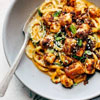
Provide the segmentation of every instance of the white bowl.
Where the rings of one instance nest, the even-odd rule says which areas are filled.
[[[19,67],[16,72],[16,75],[21,82],[33,91],[38,94],[42,96],[50,99],[59,100],[76,100],[89,99],[99,95],[100,93],[100,73],[98,72],[89,80],[89,84],[88,84],[84,86],[83,83],[82,83],[77,86],[72,87],[74,88],[68,89],[61,86],[63,85],[59,84],[55,84],[51,82],[50,77],[38,70],[32,62],[27,58],[25,54],[24,54],[20,64],[19,63]],[[10,8],[10,9],[6,18],[6,20],[4,24],[3,37],[3,41],[5,54],[9,64],[11,65],[13,62],[21,47],[24,40],[24,35],[23,37],[22,31],[24,24],[30,14],[43,0],[16,0],[12,5]],[[100,1],[99,0],[95,0],[96,3],[99,3]],[[96,2],[97,1],[99,2]]]

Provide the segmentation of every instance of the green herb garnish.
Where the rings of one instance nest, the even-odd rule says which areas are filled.
[[[65,40],[65,38],[63,37],[56,37],[56,41]]]
[[[54,65],[62,66],[62,64],[54,62]]]
[[[37,10],[40,17],[42,17],[43,14],[42,13],[39,8],[38,10]]]
[[[76,35],[76,28],[73,24],[71,26],[70,24],[70,29],[74,35],[75,33]]]
[[[92,55],[92,52],[90,50],[87,50],[86,49],[85,54],[90,55]]]
[[[84,62],[86,58],[85,56],[80,57],[75,55],[71,56],[76,59],[82,61],[80,62]]]
[[[77,41],[78,46],[82,46],[82,40],[80,39],[78,39],[78,43]]]
[[[62,34],[61,30],[60,32],[59,32],[53,36],[55,37],[55,38]]]
[[[74,82],[74,86],[77,86],[79,84],[75,83]]]
[[[100,29],[100,27],[98,27],[98,32]]]
[[[54,53],[54,49],[53,49],[49,51],[51,52],[49,53]]]
[[[65,63],[68,63],[68,60],[65,60]]]
[[[56,41],[65,40],[65,36],[63,36],[64,33],[60,31],[59,33],[58,31],[58,33],[54,35],[54,37]]]
[[[61,13],[61,11],[58,11],[54,13],[53,16],[54,17],[58,17]]]
[[[47,52],[50,53],[54,53],[54,49],[48,49]]]
[[[80,60],[80,57],[79,56],[73,55],[72,57],[78,60]]]

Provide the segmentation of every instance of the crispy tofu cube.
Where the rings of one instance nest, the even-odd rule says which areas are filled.
[[[51,35],[49,35],[47,36],[42,39],[41,38],[40,45],[43,47],[41,48],[52,47],[54,46],[54,41],[53,43],[54,37]]]
[[[60,0],[60,2],[61,4],[66,5],[67,4],[67,0]]]
[[[91,5],[90,7],[89,5],[89,13],[91,17],[100,17],[100,9],[98,9],[95,5]]]
[[[77,84],[82,82],[85,81],[87,76],[85,75],[87,74],[83,74],[81,75],[80,75],[74,79],[74,82],[77,83]]]
[[[100,70],[100,60],[98,60],[96,66],[94,67],[98,70]]]
[[[59,22],[55,21],[57,22],[53,22],[50,27],[50,32],[57,33],[59,32],[61,27]]]
[[[73,62],[73,59],[70,57],[63,54],[60,55],[60,60],[66,65],[67,65]]]
[[[50,63],[51,64],[55,61],[56,57],[54,54],[50,53],[44,55],[44,60],[46,63]]]
[[[82,24],[82,26],[81,24],[79,28],[78,28],[76,36],[77,36],[77,37],[82,39],[87,37],[90,31],[90,26],[87,24]]]
[[[65,26],[67,23],[68,25],[72,23],[72,15],[70,13],[66,13],[68,14],[62,15],[59,17],[59,21],[61,26]]]
[[[83,46],[77,51],[76,56],[77,56],[81,57],[83,54],[85,50],[86,46],[86,40],[83,44]]]
[[[72,87],[73,83],[73,80],[69,78],[65,75],[62,75],[61,77],[61,81],[62,85],[66,87],[66,88],[70,87],[68,88]]]
[[[72,64],[68,67],[65,68],[65,72],[68,77],[72,79],[73,79],[82,74],[85,72],[84,69],[84,68],[83,64],[79,61],[77,62]]]
[[[94,59],[86,59],[85,64],[85,73],[88,74],[94,74],[95,72],[95,67],[94,69],[95,61]]]
[[[47,25],[51,25],[53,21],[53,18],[51,14],[47,14],[47,15],[42,17],[42,19],[43,19],[45,24]]]
[[[68,0],[67,5],[70,6],[74,7],[76,2],[76,0]]]
[[[80,0],[76,0],[76,2],[75,9],[78,14],[80,11],[80,14],[86,13],[86,11],[85,11],[87,8],[87,6],[84,1]]]
[[[75,46],[77,42],[75,39],[70,38],[66,38],[64,46],[64,48],[63,48],[66,55],[71,55],[71,51]]]
[[[82,57],[81,56],[83,55],[84,51],[84,50],[85,49],[81,48],[77,51],[76,56]]]
[[[74,8],[70,6],[64,6],[62,10],[64,12],[69,13],[74,11]]]

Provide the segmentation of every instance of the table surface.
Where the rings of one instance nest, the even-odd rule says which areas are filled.
[[[7,12],[7,10],[10,4],[13,0],[0,0],[0,83],[1,81],[2,80],[4,76],[7,72],[9,70],[9,66],[6,60],[3,49],[2,38],[2,30],[5,17],[5,16]],[[30,94],[28,89],[25,87],[24,86],[18,79],[14,76],[5,95],[4,97],[0,98],[0,100],[14,100],[12,99],[17,100],[31,100],[33,99],[29,97]],[[94,98],[96,99],[92,99],[95,100],[100,100],[100,98]],[[42,100],[44,100],[43,98]]]

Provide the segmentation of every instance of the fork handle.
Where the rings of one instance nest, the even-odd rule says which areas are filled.
[[[10,68],[10,69],[7,74],[6,74],[4,78],[0,84],[0,97],[3,97],[4,96],[10,82],[13,76],[13,74],[14,74],[21,59],[24,52],[26,46],[28,42],[29,38],[28,33],[26,37],[25,35],[25,40],[21,49],[19,52],[19,53],[15,60],[13,64]]]

